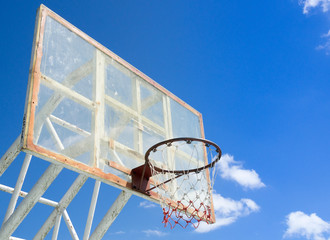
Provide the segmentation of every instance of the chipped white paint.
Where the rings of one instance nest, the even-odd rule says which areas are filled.
[[[125,192],[127,191],[122,191],[119,195],[106,214],[98,225],[89,239],[90,240],[97,240],[102,239],[104,235],[119,214],[130,198],[132,194],[133,193]]]
[[[0,230],[0,239],[8,239],[17,228],[33,207],[55,179],[61,171],[63,167],[51,164],[37,182],[28,194],[23,200],[13,213],[9,218],[2,226]]]
[[[4,173],[9,166],[21,151],[21,135],[19,135],[15,141],[7,151],[2,157],[0,160],[0,176]]]
[[[66,210],[64,210],[63,213],[63,218],[66,224],[71,236],[73,240],[79,240],[78,236],[72,223]]]
[[[59,202],[58,205],[53,211],[44,223],[43,225],[33,239],[36,240],[40,239],[44,239],[47,235],[53,226],[54,226],[57,216],[62,214],[63,210],[66,209],[71,202],[84,184],[88,178],[89,177],[80,174]]]
[[[87,220],[84,233],[83,240],[88,240],[88,238],[89,238],[92,225],[95,212],[96,205],[99,193],[100,187],[101,182],[99,181],[95,181],[95,183],[92,198],[89,211]]]
[[[26,154],[21,170],[16,183],[14,191],[13,191],[11,199],[9,203],[8,208],[5,215],[3,223],[4,222],[6,222],[11,214],[12,214],[14,210],[20,193],[28,168],[31,161],[32,155],[28,154]]]

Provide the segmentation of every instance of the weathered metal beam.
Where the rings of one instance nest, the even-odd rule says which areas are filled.
[[[119,121],[118,120],[119,124],[115,127],[121,127],[121,128],[127,125],[132,119],[140,117],[143,121],[148,127],[151,130],[155,132],[160,135],[164,135],[165,131],[164,127],[160,126],[156,123],[155,123],[146,117],[140,114],[136,111],[135,110],[130,108],[124,104],[115,99],[110,96],[106,95],[105,98],[106,103],[113,108],[121,112],[125,112]],[[116,138],[114,137],[118,135],[119,135],[122,129],[118,129],[115,135],[110,137]],[[140,110],[142,111],[145,109],[143,108]]]
[[[84,175],[80,174],[59,202],[58,205],[53,211],[44,223],[43,225],[33,239],[34,240],[44,239],[47,235],[53,226],[54,226],[57,216],[62,214],[62,213],[68,206],[74,198],[86,181],[87,181],[88,177]]]
[[[78,103],[91,110],[93,110],[95,106],[94,102],[93,102],[84,96],[74,91],[58,82],[44,75],[41,76],[41,81],[44,85],[53,90],[59,92],[64,96]]]
[[[67,122],[62,119],[59,118],[53,115],[50,115],[49,118],[51,121],[73,132],[85,137],[88,137],[92,134],[78,127],[77,126]]]
[[[49,118],[46,118],[46,126],[54,142],[55,142],[58,149],[60,151],[64,149],[64,147],[54,127]]]
[[[1,157],[0,162],[0,176],[1,176],[14,160],[20,152],[21,150],[21,136],[20,134],[11,146],[3,156]]]
[[[71,236],[73,240],[79,240],[78,236],[72,223],[66,210],[64,210],[63,213],[63,218],[66,224]]]
[[[96,205],[99,193],[100,186],[101,182],[96,180],[95,183],[92,198],[89,211],[87,220],[84,233],[83,240],[88,240],[88,237],[89,239],[91,229],[94,216]]]
[[[47,205],[53,207],[55,207],[59,204],[56,202],[42,197],[38,199],[38,201],[39,203]],[[4,185],[0,184],[0,190],[8,193],[13,194],[13,193],[15,189]],[[24,198],[25,197],[29,194],[28,193],[23,191],[20,191],[19,194],[19,196]]]
[[[55,179],[64,167],[53,164],[51,164],[37,182],[26,197],[23,200],[17,208],[9,218],[2,226],[0,230],[0,239],[8,239],[17,228],[41,197]]]
[[[59,230],[62,217],[62,216],[60,213],[56,218],[55,225],[53,231],[52,240],[57,240],[58,236],[58,234]]]
[[[122,210],[124,206],[125,206],[132,194],[133,193],[125,192],[127,191],[122,191],[117,198],[106,214],[98,225],[89,239],[90,240],[97,240],[102,239],[104,235],[107,231],[116,218]]]
[[[34,127],[35,125],[34,131],[34,135],[37,136],[39,135],[41,131],[46,117],[48,117],[57,107],[62,101],[64,98],[61,93],[57,92],[55,92],[43,106],[36,115],[35,120]],[[92,61],[90,61],[85,64],[81,66],[68,75],[67,77],[61,84],[65,86],[70,89],[78,82],[86,76],[93,70]]]
[[[9,217],[13,212],[15,208],[17,201],[18,198],[21,191],[22,185],[23,185],[26,174],[31,161],[32,155],[28,154],[26,154],[25,158],[22,165],[21,170],[18,177],[14,190],[5,215],[4,220],[3,222],[7,221]]]
[[[106,75],[105,68],[105,59],[104,54],[100,51],[96,49],[94,58],[95,60],[94,66],[93,97],[93,101],[95,104],[95,108],[92,120],[92,124],[93,148],[90,161],[90,166],[99,167],[99,162],[101,154],[101,139],[105,132],[104,128],[104,124],[105,106],[104,95],[105,97],[105,79]]]

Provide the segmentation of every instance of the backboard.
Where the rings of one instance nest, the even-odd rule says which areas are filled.
[[[144,154],[148,148],[156,143],[166,139],[185,136],[185,137],[204,138],[204,133],[201,114],[197,111],[128,63],[53,12],[42,5],[38,11],[36,23],[24,120],[22,135],[22,147],[24,151],[56,164],[61,164],[65,167],[124,190],[129,190],[142,197],[155,202],[159,200],[156,195],[146,195],[134,190],[132,186],[131,171],[144,163]]]

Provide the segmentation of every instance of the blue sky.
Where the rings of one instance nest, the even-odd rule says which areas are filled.
[[[36,10],[42,3],[140,70],[203,114],[206,138],[219,144],[224,154],[215,184],[215,203],[217,224],[213,226],[201,226],[197,231],[191,228],[171,230],[163,227],[160,208],[137,197],[132,197],[103,239],[210,239],[261,239],[300,239],[323,240],[330,239],[330,210],[329,206],[330,132],[330,0],[231,1],[227,0],[131,1],[5,1],[1,7],[1,59],[2,73],[0,103],[2,115],[0,119],[0,154],[4,153],[19,134],[21,130],[29,68]],[[93,180],[89,180],[68,209],[79,236],[83,235],[85,220],[87,216]],[[13,236],[31,239],[52,210],[38,203]],[[78,174],[65,170],[46,193],[48,198],[58,201]],[[114,187],[102,185],[95,222],[99,221],[119,193]],[[34,157],[22,190],[28,191],[49,164]],[[21,154],[0,179],[0,183],[14,187],[24,154]],[[0,218],[2,222],[10,195],[0,191]],[[69,235],[63,222],[61,239],[69,239]]]

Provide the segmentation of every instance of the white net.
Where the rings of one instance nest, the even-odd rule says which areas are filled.
[[[150,189],[159,196],[164,215],[163,222],[165,226],[170,225],[172,228],[179,225],[185,228],[190,224],[197,228],[201,220],[210,223],[214,222],[214,216],[212,196],[212,190],[217,171],[214,165],[216,161],[220,159],[221,152],[218,146],[208,141],[199,139],[172,139],[161,144],[151,150],[148,157],[151,171],[153,185]]]

